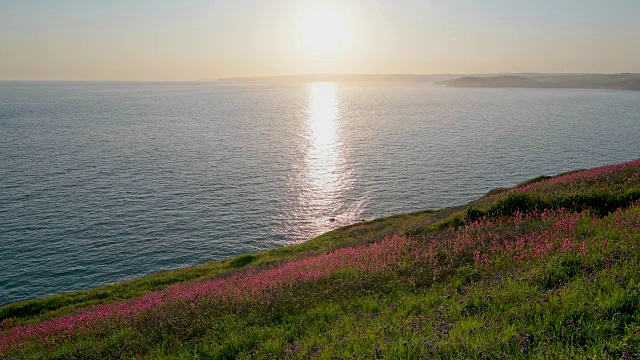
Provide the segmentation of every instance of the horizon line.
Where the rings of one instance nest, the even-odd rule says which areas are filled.
[[[149,83],[160,83],[213,82],[235,80],[264,79],[293,78],[330,76],[367,76],[371,77],[394,76],[416,77],[425,76],[463,76],[486,75],[503,75],[507,74],[516,75],[520,74],[539,75],[640,75],[640,72],[485,72],[483,73],[306,73],[283,75],[243,75],[214,78],[205,77],[197,79],[185,79],[181,80],[171,79],[144,80],[102,79],[84,79],[80,80],[66,79],[0,79],[0,82],[63,82],[72,83],[89,82],[104,83],[110,82]]]

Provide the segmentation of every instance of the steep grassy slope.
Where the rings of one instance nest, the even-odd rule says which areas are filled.
[[[497,189],[469,206],[396,216],[341,228],[303,244],[156,275],[113,286],[14,304],[0,308],[0,357],[31,358],[176,358],[228,359],[237,358],[570,358],[640,358],[640,160],[627,163],[535,179],[511,189]]]

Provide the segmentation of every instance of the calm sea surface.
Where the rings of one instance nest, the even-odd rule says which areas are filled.
[[[535,176],[640,158],[640,92],[544,89],[456,89],[427,85],[381,85],[363,86],[329,83],[290,85],[145,84],[105,83],[0,83],[0,304],[120,281],[159,271],[204,263],[211,260],[302,242],[332,228],[365,219],[398,213],[463,204],[498,186],[510,186]]]

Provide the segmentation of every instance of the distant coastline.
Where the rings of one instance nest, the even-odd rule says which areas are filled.
[[[467,74],[351,74],[327,73],[325,74],[304,74],[294,75],[260,76],[218,78],[217,82],[228,83],[304,83],[313,82],[372,83],[431,83],[454,79],[461,76],[465,76]],[[211,81],[211,78],[204,78],[200,81]]]
[[[411,84],[435,84],[449,87],[476,88],[570,88],[620,90],[640,91],[640,73],[597,74],[593,73],[582,74],[578,73],[559,74],[543,73],[497,73],[492,74],[309,74],[274,76],[237,77],[221,78],[216,80],[207,78],[199,81],[214,81],[225,84],[288,83],[330,82],[369,84],[370,83]]]
[[[220,83],[297,83],[320,82],[362,83],[424,83],[442,85],[449,87],[488,88],[585,88],[619,90],[640,90],[640,73],[618,73],[614,74],[594,73],[503,73],[481,74],[351,74],[328,73],[324,74],[306,74],[292,75],[232,77],[215,79],[209,78],[203,78],[199,80],[204,82],[214,81]]]
[[[596,74],[592,75],[551,75],[529,76],[531,77],[508,75],[483,77],[479,76],[467,76],[436,82],[436,84],[451,87],[476,88],[573,88],[596,89],[640,91],[640,74]]]

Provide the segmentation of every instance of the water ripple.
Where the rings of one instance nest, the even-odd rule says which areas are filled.
[[[639,157],[636,139],[640,138],[640,93],[570,89],[453,89],[428,85],[362,86],[335,84],[224,86],[205,84],[40,84],[0,83],[0,304],[129,279],[141,275],[304,241],[332,228],[362,219],[459,204],[477,197],[494,187],[509,186],[534,176],[630,160]]]

